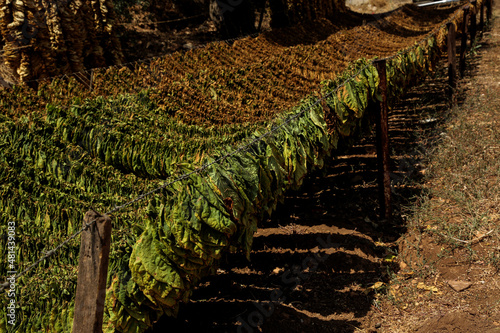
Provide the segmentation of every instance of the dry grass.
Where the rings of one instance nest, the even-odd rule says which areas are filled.
[[[428,332],[426,326],[439,325],[438,319],[446,315],[456,319],[464,317],[463,310],[467,313],[486,313],[493,318],[500,314],[498,303],[492,304],[488,294],[498,300],[498,271],[500,267],[500,108],[500,90],[490,85],[500,86],[494,79],[489,83],[474,78],[468,96],[463,105],[452,110],[452,116],[441,134],[440,142],[428,154],[428,159],[425,166],[424,191],[413,208],[408,219],[408,232],[401,241],[399,257],[400,271],[393,274],[391,281],[379,295],[381,319],[385,332]],[[472,282],[473,287],[465,293],[457,293],[449,288],[448,281],[455,278],[459,280]],[[454,323],[449,329],[465,332],[476,324],[473,316],[471,320]],[[484,321],[484,327],[489,327],[489,321]]]
[[[495,73],[495,67],[489,66],[487,59],[478,71],[481,77],[473,78],[469,85],[472,89],[468,92],[468,97],[463,105],[454,109],[452,113],[453,117],[441,134],[441,142],[436,149],[430,152],[430,157],[426,172],[427,177],[425,185],[426,193],[411,220],[412,226],[439,238],[439,243],[451,247],[465,247],[470,249],[470,261],[477,260],[471,246],[486,237],[497,242],[500,240],[498,229],[500,218],[500,104],[499,98],[500,88],[497,77],[486,75],[488,73]],[[496,254],[491,253],[490,257],[496,261]]]
[[[426,156],[422,158],[424,167],[423,192],[407,213],[408,231],[400,241],[398,260],[401,266],[399,272],[394,273],[391,281],[380,296],[380,314],[374,316],[383,322],[384,332],[433,332],[438,331],[477,332],[498,329],[500,314],[500,282],[498,278],[500,266],[500,71],[497,66],[500,55],[500,28],[495,26],[493,30],[485,35],[479,48],[475,49],[469,61],[468,76],[458,84],[466,93],[466,98],[459,106],[452,109],[440,132],[438,142],[425,152]],[[471,288],[458,293],[450,287],[449,280],[470,281]]]

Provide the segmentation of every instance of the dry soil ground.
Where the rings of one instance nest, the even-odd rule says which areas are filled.
[[[325,169],[312,175],[298,192],[291,193],[270,220],[263,223],[256,236],[250,264],[243,256],[235,254],[228,257],[216,276],[204,280],[189,302],[182,306],[177,319],[165,318],[156,324],[153,332],[457,332],[500,332],[500,285],[498,275],[500,264],[500,245],[498,227],[500,215],[500,71],[500,25],[494,24],[471,54],[466,77],[459,82],[458,107],[450,109],[446,101],[446,78],[444,69],[408,94],[391,112],[390,127],[392,148],[395,220],[391,223],[377,219],[376,155],[372,139],[365,139],[341,156],[332,159]],[[500,15],[500,6],[495,5],[494,20]]]
[[[395,9],[405,4],[412,3],[412,0],[346,0],[346,5],[353,10],[358,12],[371,14],[387,12]]]

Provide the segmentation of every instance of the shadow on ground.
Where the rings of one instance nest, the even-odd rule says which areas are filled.
[[[375,332],[378,323],[371,321],[370,314],[378,309],[370,286],[380,281],[388,281],[390,275],[399,268],[390,261],[396,250],[395,241],[405,232],[404,219],[405,207],[418,200],[425,171],[423,167],[427,155],[440,140],[442,129],[449,115],[446,93],[447,79],[442,65],[433,78],[428,78],[423,84],[411,90],[391,111],[390,120],[394,221],[390,223],[378,218],[377,162],[373,136],[361,139],[343,155],[332,158],[324,169],[312,173],[299,191],[289,193],[272,217],[262,224],[255,237],[250,263],[242,254],[232,254],[225,257],[217,275],[204,279],[187,304],[182,305],[177,319],[164,317],[154,326],[153,332],[355,332],[361,328]],[[464,100],[465,89],[458,96],[459,103]]]

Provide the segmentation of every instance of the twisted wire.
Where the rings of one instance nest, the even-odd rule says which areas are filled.
[[[270,136],[279,130],[318,105],[360,74],[367,68],[373,65],[375,61],[386,60],[390,60],[408,52],[435,35],[444,26],[455,19],[460,13],[456,14],[420,41],[396,54],[385,58],[372,60],[356,72],[350,76],[330,92],[319,98],[314,102],[288,118],[278,125],[274,125],[270,130],[263,134],[242,145],[238,148],[218,158],[176,178],[166,183],[161,186],[140,195],[133,199],[118,206],[105,213],[105,215],[109,215],[119,211],[152,195],[178,182],[188,178],[194,174],[201,173],[213,165],[219,164],[230,157],[247,150],[252,146]],[[97,220],[95,219],[86,223],[77,231],[50,251],[46,251],[44,255],[15,276],[15,281],[36,267],[42,262],[50,257],[75,238],[94,224]],[[9,287],[10,282],[5,282],[0,285],[0,292]],[[240,38],[235,38],[227,40],[230,41],[236,40]]]

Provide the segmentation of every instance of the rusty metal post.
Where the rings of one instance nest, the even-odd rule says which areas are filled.
[[[96,222],[81,233],[81,240],[77,286],[75,300],[75,306],[72,333],[78,333],[84,332],[93,333],[102,333],[103,315],[106,290],[106,285],[110,246],[111,240],[111,219],[106,215],[102,216],[92,210],[86,213],[84,220],[84,225],[95,220]]]
[[[377,156],[379,168],[379,184],[380,198],[381,218],[388,220],[392,219],[391,191],[390,168],[390,155],[389,146],[388,123],[387,87],[386,59],[382,59],[375,62],[379,77],[379,86],[382,98],[377,115]]]
[[[455,25],[451,22],[447,23],[448,33],[447,39],[448,67],[448,72],[449,80],[448,91],[448,95],[450,99],[450,104],[453,106],[455,103],[456,77],[456,32]]]
[[[474,44],[477,32],[477,0],[471,0],[470,3],[474,6],[474,10],[471,10],[470,17],[471,22],[470,23],[470,32],[471,38],[470,42],[471,48],[473,44]]]
[[[460,76],[463,77],[465,73],[465,64],[466,66],[465,56],[467,45],[467,39],[468,31],[467,31],[469,15],[469,7],[467,6],[463,8],[463,14],[464,16],[462,24],[462,36],[461,40],[460,61]]]

